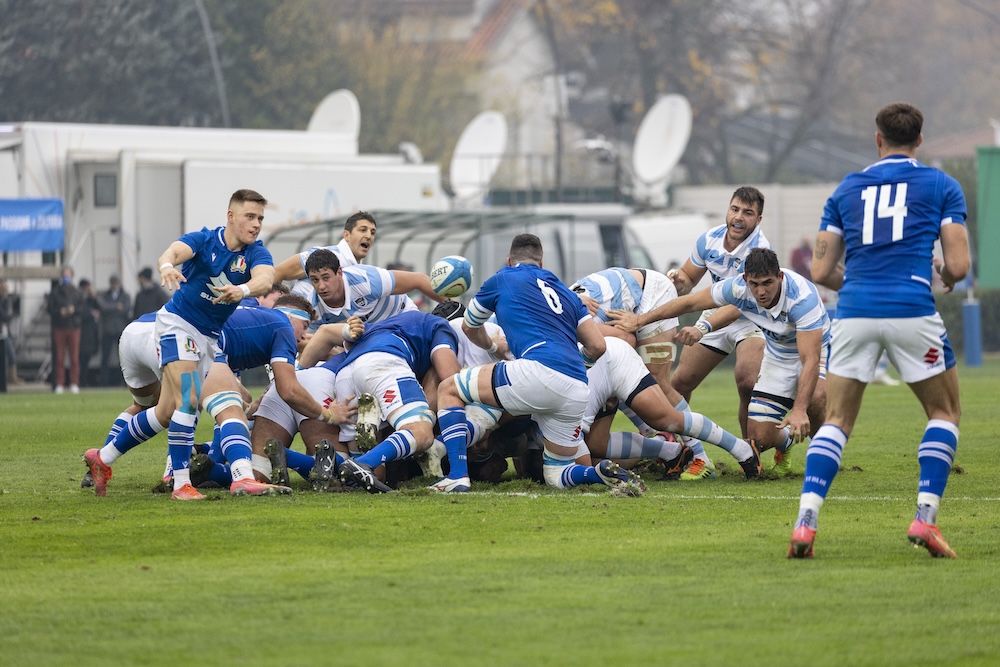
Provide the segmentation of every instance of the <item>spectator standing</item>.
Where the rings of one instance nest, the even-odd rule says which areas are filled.
[[[135,298],[132,316],[133,320],[145,314],[157,312],[170,299],[170,295],[157,283],[153,281],[153,273],[151,267],[145,267],[138,274],[140,288]]]
[[[81,313],[81,326],[79,350],[80,362],[80,385],[92,387],[98,385],[98,379],[96,374],[91,368],[91,360],[98,352],[100,348],[100,328],[101,312],[98,298],[90,279],[83,278],[79,282],[78,286],[83,299],[83,305]]]
[[[120,280],[116,274],[109,277],[109,289],[101,293],[98,300],[101,312],[101,364],[100,385],[109,386],[122,384],[123,380],[117,356],[117,347],[119,338],[130,320],[132,308],[132,300],[130,295],[122,288]],[[115,350],[116,354],[112,357],[111,350]]]
[[[801,242],[792,252],[790,258],[790,265],[793,271],[808,278],[811,274],[811,267],[813,255],[810,238],[804,236]]]
[[[59,281],[54,281],[48,303],[48,308],[51,319],[54,360],[55,393],[60,394],[64,393],[66,376],[65,364],[68,356],[69,362],[69,380],[71,393],[79,393],[80,371],[80,360],[79,356],[82,315],[84,304],[82,293],[73,284],[74,273],[72,267],[64,266]]]
[[[16,294],[10,294],[7,280],[0,280],[0,338],[4,338],[4,344],[7,361],[7,383],[12,384],[19,384],[23,382],[17,373],[14,335],[10,324],[20,316],[20,297]]]

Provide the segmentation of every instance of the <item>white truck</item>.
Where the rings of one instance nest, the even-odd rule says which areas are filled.
[[[351,133],[126,126],[29,122],[0,126],[0,198],[62,198],[65,206],[65,262],[74,266],[78,277],[87,276],[100,289],[112,273],[120,275],[127,290],[134,291],[137,271],[154,263],[161,252],[184,232],[224,224],[229,195],[238,188],[256,189],[270,201],[265,214],[265,232],[302,222],[347,216],[359,208],[419,210],[447,210],[448,201],[440,186],[440,170],[437,164],[408,164],[401,155],[359,155],[357,137]],[[56,267],[45,267],[40,252],[10,255],[0,274],[16,278],[49,276]]]

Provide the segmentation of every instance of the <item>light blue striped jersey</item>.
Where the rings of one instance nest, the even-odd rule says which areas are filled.
[[[309,299],[320,318],[322,323],[333,323],[344,322],[350,317],[356,315],[366,322],[378,322],[405,311],[416,310],[415,303],[405,295],[394,295],[395,281],[394,275],[388,270],[373,266],[356,264],[342,268],[345,293],[345,304],[339,308],[332,308],[322,301],[310,284],[307,290],[297,287],[292,291]]]
[[[798,359],[797,331],[823,330],[823,346],[830,343],[830,321],[817,289],[813,283],[791,270],[782,268],[783,277],[780,295],[775,305],[767,310],[759,306],[749,289],[742,274],[715,284],[711,287],[713,300],[720,306],[731,304],[740,309],[744,317],[758,326],[764,334],[768,351],[773,356],[780,359]]]
[[[711,229],[702,234],[697,241],[690,257],[691,262],[697,267],[707,269],[714,283],[742,274],[742,262],[753,248],[772,248],[759,225],[737,248],[730,252],[725,249],[724,242],[727,229],[726,225],[722,224]]]
[[[595,317],[602,323],[607,323],[609,319],[607,312],[611,310],[624,310],[632,313],[641,301],[643,292],[642,288],[627,268],[613,267],[589,275],[575,282],[570,288],[574,293],[582,290],[600,305]]]

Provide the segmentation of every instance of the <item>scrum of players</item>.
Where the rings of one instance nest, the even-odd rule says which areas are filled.
[[[121,367],[133,400],[113,422],[103,447],[86,451],[87,484],[105,496],[116,459],[166,429],[169,455],[160,487],[177,500],[200,500],[205,488],[228,488],[233,495],[290,494],[292,474],[306,479],[315,491],[358,490],[386,494],[406,478],[435,478],[429,488],[442,493],[469,492],[474,481],[498,482],[512,459],[518,474],[559,489],[591,484],[621,496],[642,496],[647,486],[633,469],[645,459],[648,472],[693,483],[717,476],[704,443],[723,449],[748,480],[762,477],[761,451],[774,448],[775,474],[789,474],[791,447],[809,437],[823,421],[825,364],[831,324],[815,286],[806,278],[781,267],[760,227],[764,198],[758,189],[742,186],[733,194],[724,223],[702,234],[685,265],[664,275],[649,269],[610,267],[566,285],[544,267],[544,250],[536,235],[515,235],[505,265],[465,305],[439,296],[427,275],[363,264],[377,236],[375,219],[363,211],[349,217],[338,245],[308,250],[276,264],[258,239],[266,202],[258,193],[241,189],[231,198],[226,225],[183,236],[160,257],[161,282],[177,291],[160,311],[129,324],[119,341]],[[690,406],[695,386],[730,353],[735,353],[741,433],[730,433]],[[266,366],[272,384],[254,398],[239,381],[240,371]],[[215,423],[212,443],[193,443],[197,419],[207,412]],[[408,295],[416,291],[437,304],[433,312],[422,312]],[[630,418],[636,430],[612,431],[617,410]],[[678,315],[701,311],[697,324],[678,330]],[[691,291],[707,272],[712,276],[710,288]],[[679,343],[687,346],[672,379]],[[291,447],[298,435],[305,451]]]

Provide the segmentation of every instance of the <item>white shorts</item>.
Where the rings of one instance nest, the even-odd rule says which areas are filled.
[[[263,396],[254,417],[263,417],[277,424],[293,437],[298,432],[300,423],[304,420],[309,418],[293,410],[278,394],[276,387],[272,383]],[[319,366],[296,371],[296,378],[305,390],[323,407],[328,407],[335,399],[334,389],[336,374],[325,368]]]
[[[730,355],[741,341],[753,338],[764,340],[764,335],[756,325],[745,318],[741,318],[725,327],[711,332],[702,337],[699,343],[723,355]],[[704,310],[699,319],[705,320],[712,315],[716,309]]]
[[[156,322],[133,322],[126,326],[120,337],[118,347],[120,365],[126,385],[130,388],[137,389],[151,385],[160,380],[162,375],[160,368],[155,335]]]
[[[792,406],[797,393],[799,376],[802,368],[801,362],[798,358],[792,359],[778,359],[765,351],[761,364],[758,379],[754,387],[750,404],[748,408],[748,418],[758,421],[764,421],[780,423]],[[819,380],[825,380],[826,376],[829,348],[821,345]]]
[[[204,335],[180,316],[161,308],[157,313],[155,325],[155,338],[161,366],[179,360],[193,361],[197,363],[200,377],[205,378],[216,358],[221,353],[217,339]]]
[[[583,415],[587,405],[588,391],[586,383],[564,375],[532,360],[519,359],[497,363],[493,376],[493,390],[503,409],[513,415],[531,415],[539,427],[544,438],[557,445],[578,447],[581,440]]]
[[[671,280],[659,272],[646,270],[645,275],[645,280],[641,299],[635,314],[645,314],[666,303],[670,302],[678,297],[675,286]],[[641,341],[676,328],[678,324],[678,317],[654,322],[642,327],[636,331],[636,340]]]
[[[398,430],[401,426],[419,421],[434,421],[426,397],[412,370],[405,360],[395,355],[382,352],[370,352],[362,355],[341,369],[337,375],[336,388],[337,395],[346,397],[355,394],[369,393],[375,396],[383,420],[389,422],[394,430]]]
[[[936,313],[932,316],[888,319],[858,318],[834,319],[832,325],[832,339],[829,369],[831,374],[868,383],[872,381],[881,351],[885,349],[892,364],[896,367],[903,382],[915,383],[938,375],[957,363],[940,314]]]
[[[623,402],[629,398],[649,371],[635,350],[626,342],[618,338],[606,337],[606,351],[588,371],[588,401],[582,422],[585,430],[589,430],[597,415],[601,413],[610,399],[617,398]]]

